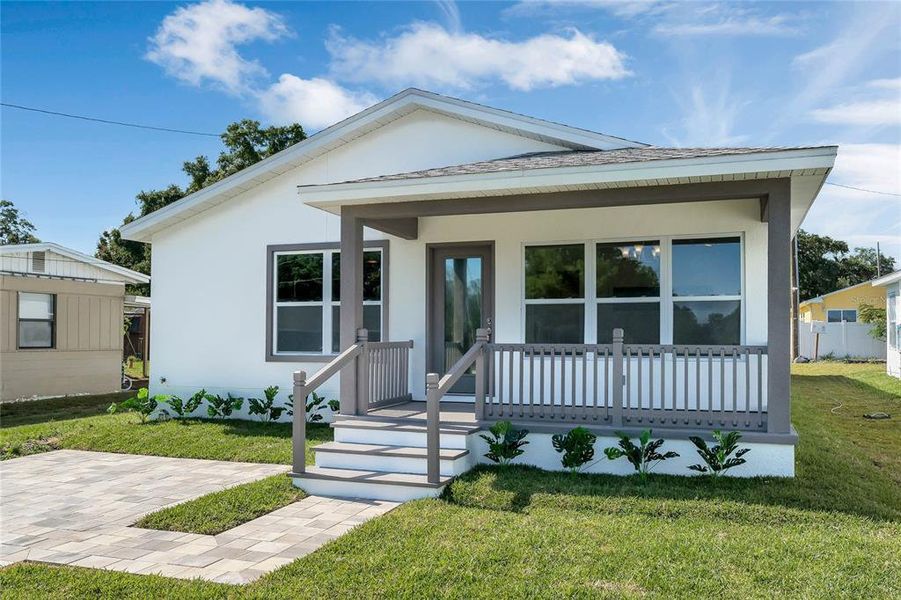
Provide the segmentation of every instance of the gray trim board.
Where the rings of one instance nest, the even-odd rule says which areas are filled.
[[[323,250],[340,250],[340,242],[318,242],[320,243],[276,244],[266,246],[266,275],[265,279],[266,291],[266,341],[265,362],[319,363],[326,363],[334,359],[338,355],[333,353],[293,355],[273,353],[273,316],[274,253],[280,252]],[[382,298],[382,338],[387,339],[389,328],[389,314],[388,309],[390,292],[389,287],[390,245],[389,240],[373,240],[364,242],[364,250],[378,249],[382,250],[382,272],[381,276]]]

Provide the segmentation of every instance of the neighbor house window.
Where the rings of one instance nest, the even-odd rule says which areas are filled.
[[[853,323],[857,321],[857,310],[849,309],[831,309],[827,311],[827,322],[834,323],[846,322]]]
[[[526,246],[524,265],[525,342],[530,343],[611,343],[613,329],[623,328],[625,344],[672,344],[736,345],[741,343],[743,279],[741,238],[736,236],[706,238],[678,239],[667,238],[558,245]],[[592,284],[586,287],[583,283],[587,275]]]
[[[736,345],[740,343],[741,333],[741,305],[742,279],[740,238],[735,237],[701,239],[679,239],[672,242],[673,343],[686,344]]]
[[[55,295],[51,294],[19,292],[18,297],[18,347],[24,349],[46,349],[54,347],[55,327]]]
[[[901,306],[901,302],[899,302],[899,296],[894,294],[887,295],[887,331],[888,343],[890,347],[895,348],[899,347],[899,331],[901,331],[901,325],[898,320],[899,314],[899,306]]]
[[[582,343],[584,339],[585,307],[585,244],[530,246],[525,249],[525,342],[560,343]]]
[[[597,343],[611,343],[613,328],[624,328],[625,343],[641,343],[658,344],[660,339],[660,241],[638,241],[617,243],[601,243],[596,245]]]
[[[324,354],[340,352],[340,252],[335,248],[322,249],[317,245],[317,249],[305,250],[275,251],[273,258],[272,354]],[[384,251],[367,249],[364,253],[364,325],[369,331],[369,340],[381,340],[383,313],[382,259]]]

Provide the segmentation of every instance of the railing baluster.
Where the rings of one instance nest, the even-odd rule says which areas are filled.
[[[514,415],[514,350],[512,346],[509,350],[508,360],[509,374],[508,372],[509,379],[508,402],[508,413],[512,418]]]
[[[724,418],[725,408],[725,354],[723,349],[721,347],[719,356],[720,372],[720,403],[719,410],[720,414],[719,421],[721,425],[725,424]]]
[[[555,411],[556,411],[555,406],[556,388],[555,384],[556,374],[556,364],[555,351],[553,346],[549,346],[550,356],[550,374],[549,399],[550,403],[548,408],[549,416],[552,420],[556,416]]]
[[[545,351],[544,347],[540,347],[540,373],[539,384],[540,400],[539,409],[540,415],[543,419],[545,415],[545,360],[544,362],[545,355]]]
[[[708,373],[708,399],[707,416],[708,426],[713,424],[712,416],[713,408],[713,352],[712,348],[708,348],[707,355],[708,361],[707,365]]]
[[[738,362],[735,347],[732,350],[733,382],[733,395],[732,399],[733,405],[732,409],[733,415],[733,426],[738,426],[738,409],[737,372],[737,368]]]
[[[764,426],[763,419],[762,397],[763,395],[762,372],[762,351],[758,349],[757,354],[757,408],[758,426],[760,427]]]
[[[518,398],[519,414],[521,419],[524,415],[524,399],[525,395],[524,390],[524,368],[525,362],[524,357],[525,351],[522,347],[519,352],[519,385],[517,397]]]
[[[750,411],[750,373],[751,365],[750,352],[747,348],[745,351],[745,426],[749,428],[751,424]]]
[[[535,376],[534,363],[535,365],[534,356],[534,348],[530,347],[529,354],[529,413],[530,417],[534,417],[534,396]]]

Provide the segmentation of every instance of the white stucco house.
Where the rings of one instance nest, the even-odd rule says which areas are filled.
[[[872,281],[872,286],[885,288],[886,294],[886,317],[887,321],[886,338],[886,371],[890,375],[901,378],[901,271],[897,271]]]
[[[663,472],[683,473],[696,458],[687,437],[717,429],[740,429],[754,450],[736,474],[793,475],[795,435],[789,419],[790,242],[832,168],[837,147],[767,148],[665,148],[551,122],[410,88],[280,153],[122,228],[124,238],[152,243],[154,316],[152,324],[153,392],[188,394],[201,387],[246,396],[272,384],[304,396],[312,390],[340,400],[334,442],[318,447],[316,467],[303,465],[303,420],[295,419],[295,483],[313,492],[395,498],[437,493],[450,477],[485,459],[478,432],[500,418],[530,430],[530,446],[518,461],[561,469],[549,436],[582,424],[597,433],[599,449],[612,444],[614,431],[636,432],[651,428],[684,457],[664,463]],[[626,473],[624,464],[604,460],[590,470]]]

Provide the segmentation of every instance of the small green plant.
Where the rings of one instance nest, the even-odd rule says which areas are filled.
[[[160,402],[166,402],[169,397],[165,395],[160,395],[150,396],[148,387],[138,389],[137,395],[119,403],[114,403],[109,406],[108,413],[113,414],[119,412],[138,412],[141,422],[145,423],[148,418],[152,415],[157,408]]]
[[[639,437],[639,445],[634,444],[627,434],[620,432],[615,432],[619,438],[618,447],[608,447],[603,450],[609,460],[615,460],[624,456],[631,463],[642,480],[646,479],[647,475],[658,462],[679,456],[677,452],[671,451],[663,453],[656,452],[664,443],[664,439],[651,440],[652,430],[643,430]]]
[[[309,422],[318,422],[323,420],[322,411],[327,407],[336,413],[339,411],[340,405],[339,401],[334,399],[328,400],[324,397],[312,392],[306,401],[305,406],[306,420]],[[287,414],[293,417],[294,411],[294,397],[292,393],[288,398],[286,405],[288,407]]]
[[[261,420],[265,422],[277,421],[287,408],[280,406],[275,406],[274,403],[279,390],[279,386],[270,386],[263,390],[264,399],[252,398],[248,398],[248,409],[250,414],[259,415]]]
[[[579,472],[583,466],[593,459],[595,454],[594,445],[598,437],[582,426],[574,428],[565,434],[556,434],[552,436],[552,445],[557,452],[563,454],[562,459],[563,467],[573,472]]]
[[[173,412],[180,418],[191,415],[194,411],[198,409],[206,396],[206,392],[202,389],[193,395],[186,401],[177,396],[171,396],[165,401]]]
[[[710,448],[705,441],[699,437],[693,436],[688,439],[697,447],[698,453],[707,465],[695,464],[687,468],[702,473],[709,473],[714,477],[718,477],[723,474],[729,469],[745,463],[743,456],[749,452],[750,448],[737,449],[741,434],[738,430],[724,434],[718,430],[714,430],[711,435],[718,444]],[[734,456],[730,457],[734,451]]]
[[[524,453],[523,446],[529,443],[523,439],[529,434],[528,430],[515,428],[510,421],[497,421],[489,430],[491,437],[484,434],[479,435],[488,443],[489,451],[485,455],[487,459],[502,465],[508,464],[515,458]]]
[[[229,392],[225,398],[219,395],[206,394],[204,398],[208,401],[207,408],[207,413],[210,418],[225,418],[230,416],[236,410],[240,410],[243,404],[243,398],[233,396]]]

